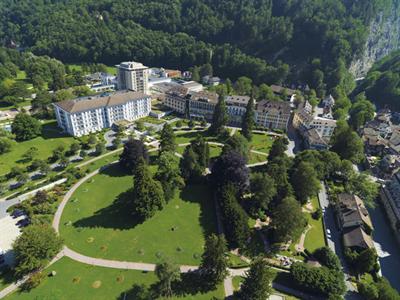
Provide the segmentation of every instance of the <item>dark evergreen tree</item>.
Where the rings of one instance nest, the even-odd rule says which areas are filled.
[[[191,141],[191,146],[193,151],[197,156],[198,163],[203,169],[203,170],[209,166],[210,156],[210,151],[208,143],[207,143],[202,135],[198,135],[195,140]]]
[[[217,200],[219,203],[221,208],[223,225],[224,223],[225,234],[230,246],[233,248],[240,248],[244,247],[250,236],[250,229],[248,225],[248,217],[246,213],[243,209],[238,202],[237,197],[237,190],[232,183],[228,183],[221,187],[217,193]]]
[[[251,96],[247,104],[245,115],[243,116],[242,125],[242,133],[245,138],[249,141],[251,141],[252,137],[252,130],[254,129],[255,123],[254,103],[254,100]]]
[[[280,157],[284,155],[287,149],[288,141],[286,137],[277,137],[273,143],[269,153],[268,160],[271,161],[275,158],[278,157]]]
[[[228,274],[227,270],[228,266],[227,260],[225,254],[227,251],[227,247],[225,238],[221,235],[217,237],[215,234],[211,234],[206,240],[204,252],[202,256],[202,261],[199,269],[201,274],[204,277],[203,281],[208,285],[214,287],[223,281]]]
[[[246,191],[249,185],[249,170],[246,165],[246,160],[238,153],[234,151],[229,151],[219,156],[213,165],[211,171],[211,182],[218,187],[231,183],[238,188],[239,193],[242,194]]]
[[[125,168],[128,172],[134,173],[137,166],[140,160],[143,159],[147,164],[148,160],[148,152],[146,147],[142,141],[133,139],[130,139],[124,146],[123,152],[121,153],[119,161],[120,165]]]
[[[171,126],[167,123],[163,126],[163,128],[160,135],[160,154],[165,151],[169,151],[174,152],[176,151],[176,147],[175,136],[174,132]]]
[[[258,258],[253,261],[248,272],[239,292],[236,295],[238,299],[243,300],[264,300],[269,298],[273,291],[272,286],[272,282],[274,275],[269,265],[262,258]]]
[[[213,117],[211,125],[209,129],[212,134],[214,135],[218,135],[222,133],[224,129],[224,126],[227,124],[228,120],[227,110],[225,100],[225,94],[221,93],[219,96],[218,102],[214,110]]]
[[[160,182],[154,180],[148,167],[145,162],[143,158],[140,158],[136,167],[134,176],[133,195],[132,193],[133,198],[132,205],[135,215],[143,220],[145,220],[151,217],[155,214],[157,210],[161,210],[164,204],[164,197],[162,188]]]
[[[159,156],[158,161],[158,169],[155,178],[160,181],[164,192],[164,196],[166,201],[168,201],[172,199],[174,195],[176,190],[184,186],[184,179],[180,176],[179,161],[178,157],[172,152],[165,151]]]
[[[198,155],[194,152],[192,146],[190,145],[185,148],[185,150],[183,156],[180,162],[180,168],[183,179],[184,178],[185,182],[196,182],[200,180],[203,174],[204,169],[199,163],[199,159]]]

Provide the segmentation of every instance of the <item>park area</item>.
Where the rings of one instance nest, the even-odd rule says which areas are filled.
[[[106,300],[113,299],[136,300],[137,298],[132,291],[133,285],[144,285],[148,287],[156,282],[157,278],[153,272],[149,272],[132,270],[124,270],[91,266],[74,261],[68,258],[64,257],[43,272],[48,274],[55,270],[57,276],[48,276],[44,280],[38,287],[28,292],[15,292],[4,299],[11,300],[16,299],[20,300],[37,299],[55,299],[60,300],[83,299],[89,299]],[[208,300],[214,297],[224,298],[224,291],[222,285],[216,290],[203,294],[189,295],[182,297],[171,299],[177,299]]]
[[[210,192],[206,186],[200,185],[190,185],[176,193],[175,197],[160,211],[143,223],[138,223],[131,212],[130,201],[133,177],[121,170],[119,166],[115,164],[83,183],[75,192],[66,206],[61,219],[60,233],[67,246],[76,251],[86,255],[100,258],[138,262],[157,263],[167,258],[178,264],[196,265],[200,263],[206,236],[215,231],[216,224],[214,208]],[[151,166],[152,170],[155,171],[155,166]]]
[[[60,133],[60,130],[57,126],[56,121],[52,121],[43,123],[41,136],[35,138],[27,141],[13,143],[11,151],[7,153],[2,154],[2,158],[0,162],[0,176],[4,175],[10,171],[12,167],[18,166],[21,167],[25,167],[30,163],[23,160],[22,156],[26,152],[31,148],[34,147],[38,149],[38,153],[37,158],[45,160],[51,156],[53,150],[60,146],[64,146],[67,150],[71,144],[75,141],[73,137]]]

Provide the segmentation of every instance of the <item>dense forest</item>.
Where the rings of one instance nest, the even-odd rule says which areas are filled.
[[[351,61],[361,53],[367,37],[369,22],[385,7],[389,7],[392,0],[292,0],[288,1],[274,0],[223,0],[219,1],[205,0],[82,0],[60,1],[52,0],[3,0],[0,4],[0,39],[4,45],[18,45],[39,54],[49,55],[65,62],[98,62],[112,64],[129,59],[135,59],[150,65],[185,68],[210,62],[218,75],[235,79],[241,76],[249,76],[257,83],[271,83],[292,82],[307,83],[321,95],[327,90],[339,96],[348,93],[354,86],[347,70]]]
[[[356,94],[361,91],[365,91],[367,97],[375,103],[378,107],[383,108],[385,107],[400,111],[400,51],[397,51],[374,64],[374,65],[368,73],[366,77],[360,85],[355,91]]]

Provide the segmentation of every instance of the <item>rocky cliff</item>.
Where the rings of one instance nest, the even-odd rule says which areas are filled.
[[[352,64],[350,68],[351,73],[355,75],[356,78],[364,76],[371,67],[375,61],[379,60],[393,51],[400,48],[400,0],[394,0],[391,8],[388,8],[386,12],[382,12],[371,22],[368,39],[367,40],[364,51],[360,58],[356,59]]]

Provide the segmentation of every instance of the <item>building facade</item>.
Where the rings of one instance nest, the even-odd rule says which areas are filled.
[[[130,90],[144,93],[148,95],[149,68],[145,66],[141,63],[135,62],[123,62],[117,66],[117,88],[120,90]]]
[[[151,107],[151,98],[143,93],[131,91],[119,91],[113,93],[102,95],[58,102],[54,104],[55,113],[58,124],[64,131],[74,136],[81,136],[102,130],[102,129],[111,127],[115,123],[122,120],[131,121],[150,115]]]
[[[255,118],[257,126],[263,127],[265,128],[282,130],[286,131],[288,127],[289,122],[291,115],[291,110],[290,103],[286,101],[277,101],[263,100],[257,103]]]
[[[197,92],[179,89],[172,89],[166,92],[165,97],[163,101],[164,105],[181,114],[186,114],[191,117],[197,119],[205,119],[211,122],[215,107],[218,102],[218,95],[213,92]],[[264,100],[255,104],[255,122],[257,126],[272,129],[287,130],[288,125],[291,117],[291,108],[289,102],[281,101],[270,101]],[[246,107],[251,97],[245,96],[238,96],[234,95],[225,97],[225,101],[229,118],[229,124],[233,126],[241,126],[243,117],[246,111]]]
[[[381,188],[380,194],[380,198],[385,210],[395,237],[400,246],[400,173],[396,173],[392,178],[390,182]]]

